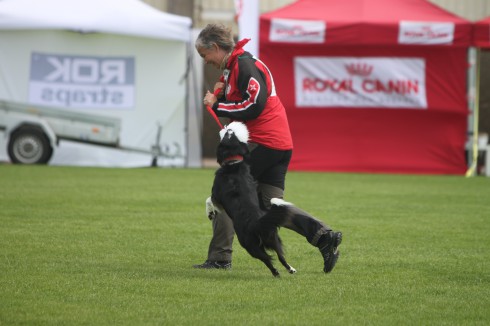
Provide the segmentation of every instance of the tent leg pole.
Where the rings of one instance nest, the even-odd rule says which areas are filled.
[[[474,176],[477,174],[478,146],[478,133],[479,113],[480,69],[480,49],[476,48],[470,48],[470,71],[469,84],[470,82],[469,91],[469,97],[470,115],[472,115],[472,126],[473,132],[471,148],[471,154],[472,154],[470,162],[469,167],[466,173],[466,177]]]

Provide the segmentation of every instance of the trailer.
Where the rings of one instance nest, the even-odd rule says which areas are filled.
[[[72,112],[56,108],[0,100],[0,128],[8,139],[7,144],[7,151],[12,163],[29,164],[44,164],[49,162],[55,148],[61,139],[104,146],[119,147],[119,136],[122,122],[118,118]]]

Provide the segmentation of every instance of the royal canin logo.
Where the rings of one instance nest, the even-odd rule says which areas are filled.
[[[351,63],[344,65],[344,66],[346,70],[349,74],[354,76],[357,75],[362,77],[366,77],[370,76],[374,69],[373,65],[371,65],[364,63]]]
[[[275,33],[279,36],[288,36],[292,37],[305,36],[321,36],[321,32],[319,31],[310,31],[306,30],[303,26],[299,25],[296,25],[285,28],[276,28]]]
[[[418,31],[406,31],[402,34],[406,37],[415,38],[422,38],[435,39],[446,38],[451,35],[450,34],[446,32],[437,32],[433,30],[430,26],[424,26]]]
[[[356,107],[423,108],[427,107],[425,84],[425,61],[420,58],[368,57],[295,57],[295,99],[297,107],[315,107],[319,108],[338,107]]]
[[[271,22],[270,33],[269,38],[271,42],[280,42],[303,43],[322,43],[325,41],[326,29],[326,23],[323,21],[306,20],[286,19],[272,19]]]
[[[363,79],[360,84],[356,84],[353,79],[330,79],[308,78],[304,78],[302,81],[302,91],[307,92],[320,93],[324,92],[343,93],[351,93],[355,94],[362,93],[369,94],[376,93],[397,94],[401,95],[414,94],[419,94],[419,80],[391,80],[385,81],[378,79]]]
[[[399,30],[398,42],[402,44],[449,44],[453,42],[454,38],[455,27],[454,23],[442,22],[424,22],[404,21],[400,21]]]

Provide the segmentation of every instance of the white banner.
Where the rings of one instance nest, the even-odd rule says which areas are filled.
[[[399,29],[398,42],[401,44],[449,44],[453,43],[455,26],[454,23],[437,22],[424,22],[402,21],[399,24]]]
[[[29,88],[29,102],[35,104],[60,107],[97,108],[130,109],[134,107],[135,62],[133,57],[104,57],[49,54],[34,52],[31,57]]]
[[[421,58],[361,57],[295,57],[294,62],[296,107],[370,107],[399,108],[427,108],[425,73],[425,60]]]
[[[325,43],[326,28],[326,24],[324,21],[304,20],[283,19],[273,18],[271,22],[269,38],[271,42],[303,43]]]

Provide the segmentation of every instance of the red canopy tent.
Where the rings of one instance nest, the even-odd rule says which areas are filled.
[[[484,48],[490,48],[490,17],[485,18],[475,23],[474,30],[474,43],[477,47]]]
[[[286,107],[295,146],[290,168],[295,170],[447,174],[464,174],[466,170],[464,148],[467,135],[467,118],[468,112],[466,95],[467,67],[467,50],[471,43],[472,24],[424,0],[300,0],[290,5],[260,16],[260,57],[273,73],[277,91]]]

